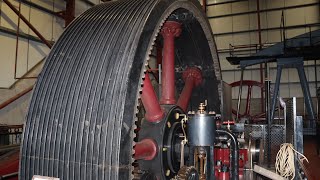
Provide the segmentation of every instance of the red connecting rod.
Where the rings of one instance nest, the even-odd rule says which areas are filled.
[[[179,98],[177,104],[182,110],[186,112],[190,99],[194,87],[195,87],[201,84],[202,82],[202,77],[201,70],[195,67],[189,67],[191,68],[187,68],[183,73],[183,79],[185,83],[185,85]]]
[[[176,37],[180,36],[181,32],[181,23],[174,21],[166,21],[161,29],[161,33],[163,37],[164,42],[163,49],[162,72],[161,93],[160,104],[174,104],[176,103],[175,96],[175,69],[174,65],[175,53],[175,37]]]
[[[135,150],[134,158],[137,160],[151,160],[156,156],[157,152],[157,145],[155,141],[151,139],[143,139],[142,141],[138,142],[135,146],[134,150]]]
[[[146,111],[145,118],[147,121],[152,122],[159,122],[164,116],[165,115],[159,104],[158,100],[153,87],[148,73],[145,76],[144,84],[143,86],[141,98],[143,104]]]

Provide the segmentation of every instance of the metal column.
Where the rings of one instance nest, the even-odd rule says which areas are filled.
[[[273,99],[272,97],[271,121],[273,121],[275,108],[278,96],[278,92],[280,84],[281,74],[282,69],[285,68],[296,68],[298,72],[300,80],[302,90],[303,90],[304,97],[309,117],[310,117],[312,121],[312,125],[314,125],[315,119],[314,109],[309,88],[304,69],[303,64],[303,58],[299,57],[295,58],[283,58],[277,59],[277,75],[275,85]]]
[[[236,122],[239,122],[240,109],[241,103],[242,91],[243,79],[244,71],[245,67],[241,67],[241,72],[240,83],[238,97],[237,107]]]
[[[271,113],[270,117],[272,123],[273,122],[275,110],[276,107],[275,107],[277,103],[278,96],[280,83],[282,72],[283,67],[284,65],[278,61],[277,67],[277,71],[276,80],[275,82],[273,95],[272,100],[271,110],[270,115]]]

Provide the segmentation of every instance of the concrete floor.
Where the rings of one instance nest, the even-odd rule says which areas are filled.
[[[316,139],[316,138],[317,137],[313,136],[308,137],[308,136],[304,138],[304,155],[308,158],[309,162],[310,163],[304,163],[307,169],[310,173],[314,180],[319,180],[320,178],[320,156],[317,155],[316,149],[317,141],[320,141],[320,139]]]

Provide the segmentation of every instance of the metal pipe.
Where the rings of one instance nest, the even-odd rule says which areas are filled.
[[[11,9],[22,19],[35,34],[42,40],[44,44],[46,44],[50,49],[52,46],[41,34],[25,17],[21,14],[20,13],[8,0],[3,0],[3,2],[5,2],[9,7]]]
[[[165,115],[158,102],[156,94],[153,87],[148,73],[145,76],[141,98],[143,104],[146,112],[145,117],[147,121],[152,122],[159,122],[164,116]]]
[[[315,78],[315,83],[316,91],[318,88],[318,84],[317,80],[318,82],[317,73],[317,60],[314,60],[314,64]]]
[[[143,140],[137,143],[136,144],[134,148],[135,154],[134,153],[134,158],[137,160],[153,160],[157,153],[157,145],[155,141],[151,139],[143,139]]]
[[[260,12],[260,0],[257,0],[257,12],[258,26],[258,32],[259,46],[259,50],[261,50],[262,42],[261,31],[261,27]]]
[[[32,90],[34,86],[32,86],[19,93],[13,97],[7,100],[1,104],[0,105],[0,110],[4,108],[5,107],[18,99],[31,91],[32,91]]]
[[[250,113],[251,100],[252,86],[248,86],[247,98],[246,105],[245,115],[249,115]]]
[[[215,173],[214,175],[215,170],[214,165],[215,167],[214,154],[214,146],[210,146],[209,148],[208,146],[209,152],[208,151],[209,156],[209,160],[207,157],[207,169],[209,170],[207,170],[209,173],[209,179],[211,180],[211,179],[213,180],[215,177]]]
[[[260,0],[257,0],[257,11],[258,27],[258,31],[259,47],[259,51],[262,50],[262,40],[261,29],[261,25],[260,8]],[[261,106],[261,110],[263,113],[264,107],[264,95],[263,88],[260,89],[261,103],[260,102]],[[263,82],[263,66],[264,65],[260,64],[260,81],[262,85]]]
[[[230,179],[234,180],[238,180],[239,178],[239,150],[237,138],[235,135],[228,131],[222,130],[216,130],[216,133],[219,135],[217,136],[224,135],[228,136],[231,140],[231,145],[230,152],[231,150],[230,165]]]
[[[181,32],[181,23],[174,21],[168,21],[166,22],[165,22],[161,30],[161,35],[162,33],[164,43],[163,46],[163,52],[162,71],[162,75],[161,94],[160,103],[163,104],[174,104],[176,103],[175,96],[175,69],[174,65],[175,53],[175,37],[176,37],[180,36]]]
[[[202,79],[201,70],[197,68],[193,67],[191,68],[187,68],[183,73],[183,79],[185,83],[185,85],[179,98],[177,104],[184,112],[186,112],[190,99],[194,87],[195,87],[201,84],[202,83]]]
[[[18,12],[19,10],[18,20],[16,34],[16,41],[15,58],[14,73],[14,79],[16,79],[17,75],[16,76],[17,70],[17,63],[18,57],[19,37],[20,27],[21,7],[21,2],[19,2],[19,7]]]
[[[269,73],[268,64],[269,63],[265,62],[265,106],[266,118],[268,125],[268,130],[267,128],[268,133],[267,144],[268,144],[267,149],[267,155],[268,159],[267,162],[267,166],[270,167],[271,165],[271,128],[273,118],[269,116],[272,114],[270,113],[271,111],[274,112],[274,109],[270,110],[270,85],[271,83],[269,79]],[[277,98],[277,96],[275,93],[273,99]],[[281,76],[281,70],[280,72],[280,78]],[[276,86],[275,89],[276,91]],[[277,77],[278,79],[278,76]]]
[[[241,67],[241,72],[240,83],[238,95],[237,110],[236,118],[236,122],[239,122],[240,106],[241,102],[242,90],[243,79],[244,69],[245,68]]]
[[[285,53],[286,43],[286,31],[285,22],[284,11],[282,11],[281,18],[281,27],[282,35],[281,33],[282,37],[281,39],[283,42],[283,50]]]

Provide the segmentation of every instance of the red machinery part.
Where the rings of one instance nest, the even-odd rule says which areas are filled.
[[[229,172],[230,166],[230,149],[228,148],[216,148],[214,149],[215,165],[215,175],[217,179],[218,180],[229,180],[230,178],[230,170]],[[239,152],[239,180],[244,174],[244,167],[246,163],[248,160],[248,150],[246,149],[240,149]],[[226,169],[223,167],[227,167],[228,170],[224,170]]]
[[[147,121],[152,122],[157,122],[161,120],[164,116],[165,115],[159,104],[158,100],[153,87],[148,73],[145,76],[145,78],[142,92],[141,99],[143,103],[144,107],[146,111],[145,117]]]
[[[218,180],[229,180],[230,178],[230,173],[228,172],[219,172],[217,179]]]
[[[162,33],[164,43],[163,46],[163,51],[162,72],[162,83],[161,94],[160,103],[163,104],[174,104],[176,103],[175,96],[175,67],[174,62],[175,56],[174,52],[175,48],[175,41],[174,43],[175,37],[181,36],[180,35],[182,30],[181,27],[181,23],[174,21],[169,21],[165,22],[161,30],[161,35]]]
[[[155,141],[151,139],[143,139],[143,140],[137,143],[136,144],[134,149],[135,151],[134,158],[137,160],[151,160],[156,156],[157,152],[157,145]]]
[[[226,125],[234,125],[235,123],[235,121],[232,121],[229,120],[225,121],[221,124]]]
[[[185,85],[179,98],[177,104],[182,110],[186,111],[188,106],[193,89],[195,87],[201,84],[202,82],[202,74],[200,69],[199,68],[191,67],[189,68],[187,68],[183,73],[183,79],[185,83]]]

